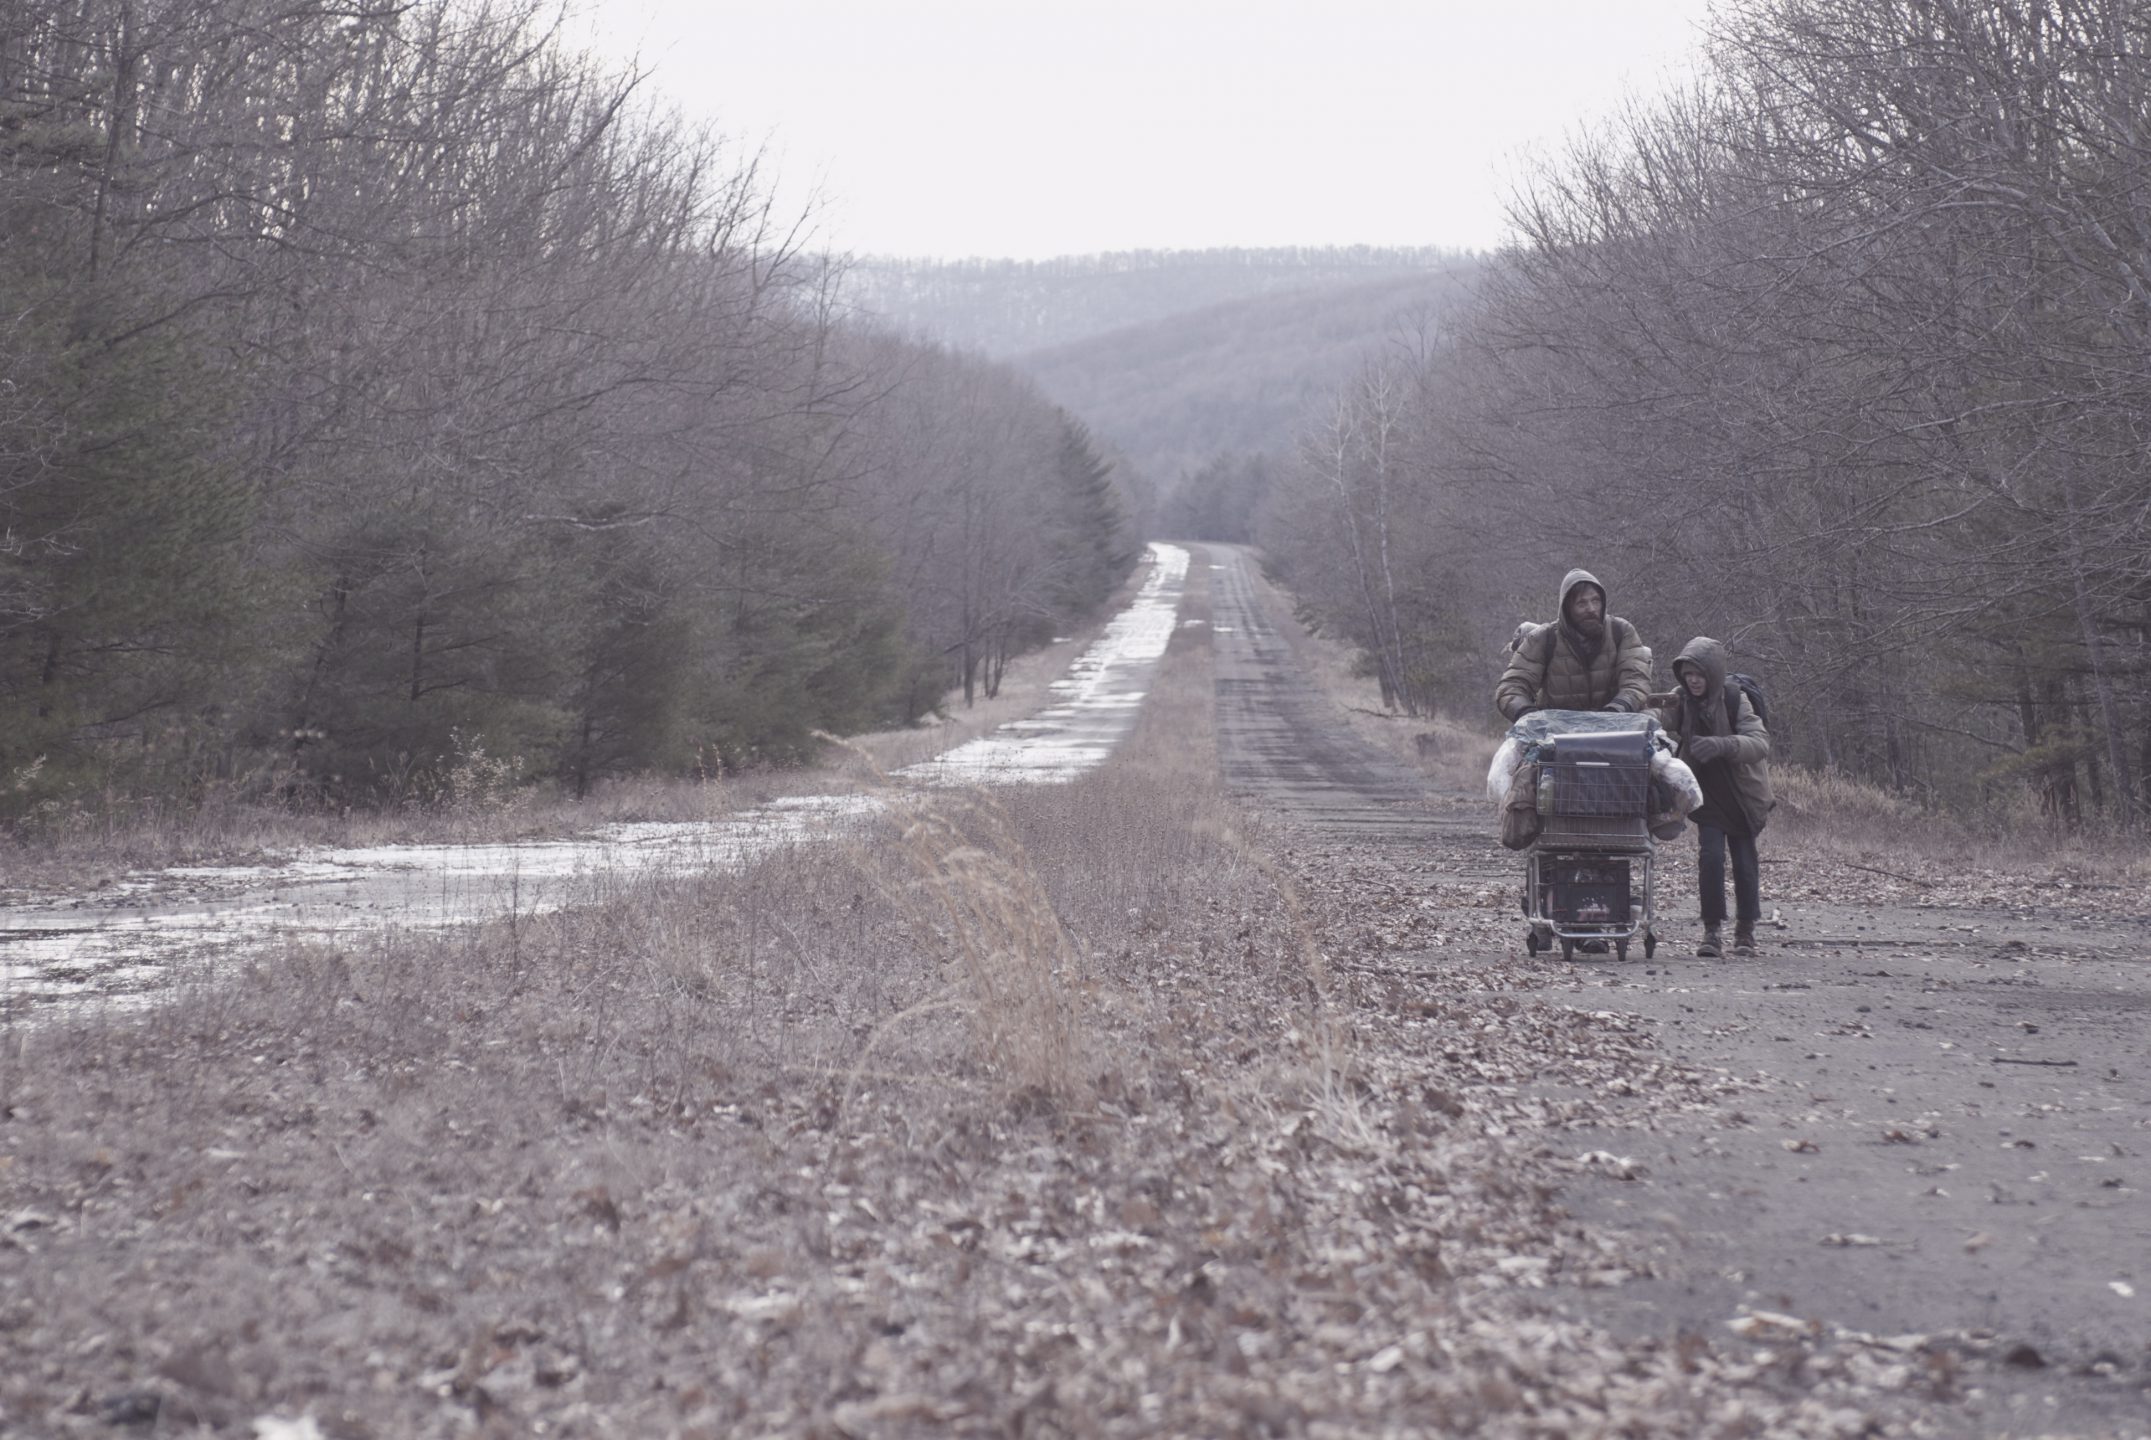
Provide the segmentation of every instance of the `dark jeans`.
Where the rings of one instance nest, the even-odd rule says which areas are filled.
[[[1730,834],[1713,825],[1698,824],[1699,854],[1698,881],[1703,922],[1708,927],[1720,926],[1725,918],[1725,885],[1727,850],[1730,846],[1738,929],[1752,931],[1760,916],[1759,854],[1755,837]]]

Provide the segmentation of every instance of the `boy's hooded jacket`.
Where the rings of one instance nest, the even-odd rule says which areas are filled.
[[[1495,692],[1495,703],[1503,718],[1513,721],[1529,708],[1642,711],[1649,693],[1653,654],[1630,622],[1611,614],[1609,596],[1599,637],[1582,635],[1567,619],[1570,596],[1579,585],[1591,585],[1606,597],[1606,587],[1593,574],[1580,568],[1569,571],[1561,583],[1555,621],[1519,638]]]
[[[1721,643],[1710,637],[1695,637],[1673,662],[1676,701],[1666,726],[1680,741],[1680,754],[1694,770],[1704,792],[1704,805],[1688,817],[1697,824],[1715,826],[1729,834],[1753,836],[1762,832],[1774,802],[1768,774],[1770,743],[1767,728],[1737,686],[1728,691],[1726,651]],[[1699,763],[1689,757],[1689,740],[1702,735],[1730,737],[1730,753]],[[1687,693],[1684,673],[1692,667],[1706,677],[1706,689],[1700,697]],[[1732,703],[1733,723],[1727,726],[1728,695]]]

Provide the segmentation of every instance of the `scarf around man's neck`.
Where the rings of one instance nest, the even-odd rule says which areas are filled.
[[[1594,635],[1585,633],[1565,615],[1559,625],[1574,653],[1588,666],[1595,663],[1605,643],[1608,629],[1611,623],[1610,619],[1602,619],[1599,632]]]

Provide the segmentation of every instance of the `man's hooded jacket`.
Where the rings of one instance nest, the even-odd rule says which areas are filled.
[[[1581,633],[1568,619],[1569,599],[1578,586],[1591,585],[1605,598],[1607,589],[1593,574],[1580,568],[1569,571],[1561,583],[1555,621],[1520,639],[1495,690],[1495,705],[1504,718],[1513,721],[1529,708],[1641,711],[1646,704],[1650,683],[1653,656],[1630,621],[1611,615],[1609,597],[1598,636]]]

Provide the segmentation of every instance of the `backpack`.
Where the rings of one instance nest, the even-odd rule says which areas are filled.
[[[1725,697],[1728,734],[1737,733],[1737,718],[1732,692],[1737,688],[1757,717],[1767,727],[1770,721],[1763,685],[1755,676],[1739,672],[1728,673]]]

